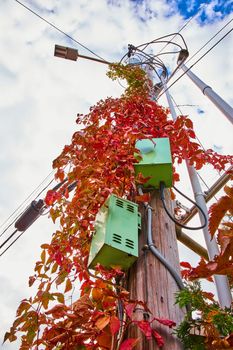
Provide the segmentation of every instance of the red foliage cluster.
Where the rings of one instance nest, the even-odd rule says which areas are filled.
[[[214,203],[210,208],[209,231],[212,237],[218,229],[217,239],[220,247],[220,251],[219,255],[215,257],[212,261],[206,262],[203,258],[199,264],[196,268],[192,268],[190,264],[186,263],[182,266],[186,268],[183,272],[183,274],[186,278],[191,280],[199,278],[204,278],[211,279],[213,275],[218,274],[223,275],[227,275],[231,283],[233,283],[233,223],[226,216],[228,214],[232,216],[233,214],[233,187],[224,186],[226,187],[224,189],[226,194],[220,198],[218,202]],[[224,222],[222,221],[225,216]]]
[[[65,146],[61,154],[53,163],[53,167],[57,169],[56,177],[61,181],[68,179],[56,193],[49,191],[45,200],[49,206],[53,205],[50,214],[54,221],[59,218],[61,228],[53,234],[51,243],[42,245],[43,252],[35,267],[35,275],[30,278],[30,286],[37,281],[38,291],[35,297],[22,301],[17,312],[17,317],[10,331],[6,335],[6,339],[13,341],[17,332],[23,332],[21,350],[36,349],[40,344],[46,349],[116,349],[116,343],[122,340],[128,324],[133,322],[127,309],[142,301],[130,301],[127,292],[114,283],[122,274],[119,268],[108,270],[99,267],[93,279],[87,268],[87,262],[90,244],[94,228],[94,220],[99,209],[111,193],[134,200],[137,185],[145,181],[141,176],[135,177],[134,168],[136,150],[135,145],[136,140],[147,138],[169,137],[171,146],[173,162],[181,163],[185,158],[199,170],[205,163],[210,163],[217,169],[222,170],[231,159],[229,156],[221,156],[210,150],[205,152],[196,141],[191,120],[184,116],[179,116],[175,122],[169,119],[168,111],[150,99],[149,94],[143,93],[114,99],[108,98],[90,109],[90,114],[77,116],[78,131],[73,134],[71,145]],[[154,337],[160,347],[163,343],[162,337],[151,326],[151,322],[142,321],[136,324],[148,338]],[[71,303],[63,297],[72,294],[75,285],[80,285],[81,294],[79,298]],[[131,350],[138,340],[127,339],[121,345],[120,350]],[[69,195],[68,188],[76,180],[77,184],[73,193]],[[166,326],[173,326],[172,321],[155,319]],[[120,303],[125,315],[122,320],[117,312]],[[56,288],[64,285],[64,292],[57,292]],[[174,172],[174,181],[180,177]],[[48,309],[51,302],[53,307]]]

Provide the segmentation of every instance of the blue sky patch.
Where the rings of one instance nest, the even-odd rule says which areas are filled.
[[[204,110],[203,110],[199,108],[197,110],[198,114],[200,114],[200,115],[205,113]]]
[[[178,0],[176,2],[178,10],[185,19],[188,19],[193,16],[199,13],[198,19],[203,23],[213,22],[216,20],[222,19],[233,11],[233,4],[231,0],[219,0],[215,1],[211,0]],[[174,6],[174,0],[167,0],[168,5],[170,2]],[[211,11],[207,10],[207,5],[210,10],[211,7]]]
[[[169,6],[170,5],[173,10],[177,9],[180,14],[185,18],[183,19],[188,19],[198,14],[197,19],[203,24],[211,22],[222,19],[233,11],[233,2],[230,0],[165,0]],[[130,0],[135,6],[139,6],[145,4],[148,10],[149,4],[148,0]]]

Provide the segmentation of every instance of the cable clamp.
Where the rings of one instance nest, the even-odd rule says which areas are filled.
[[[176,200],[175,202],[178,207],[184,210],[188,213],[192,212],[191,211],[191,210],[180,202],[181,201]]]
[[[149,209],[153,211],[153,209],[148,202],[147,205],[145,202],[145,208],[147,212]]]
[[[149,249],[151,247],[153,247],[157,249],[157,246],[153,243],[152,243],[148,244]]]
[[[211,87],[207,85],[207,86],[204,87],[202,91],[205,96],[205,90],[208,88],[213,89]]]

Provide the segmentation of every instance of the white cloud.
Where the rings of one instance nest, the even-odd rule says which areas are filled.
[[[90,54],[13,1],[3,0],[0,4],[1,37],[0,42],[0,79],[1,95],[0,104],[1,136],[0,140],[1,153],[0,157],[1,167],[1,192],[0,215],[1,222],[12,212],[51,170],[52,160],[58,155],[65,144],[69,143],[70,138],[76,127],[75,122],[77,112],[87,112],[89,107],[102,98],[121,95],[122,89],[116,82],[111,82],[105,75],[107,67],[98,63],[81,60],[74,62],[53,58],[54,43],[73,46],[79,49],[80,54]],[[137,45],[178,30],[183,24],[183,18],[175,11],[176,5],[162,0],[147,0],[136,8],[128,1],[119,1],[118,6],[106,1],[72,1],[32,0],[24,3],[38,11],[50,21],[108,60],[117,61],[122,57],[129,43]],[[39,255],[39,246],[50,238],[54,226],[43,216],[23,236],[1,259],[2,280],[11,292],[10,302],[4,290],[0,291],[4,311],[1,315],[1,331],[10,324],[19,301],[27,293],[27,280]],[[182,78],[171,91],[178,104],[198,104],[206,113],[199,115],[193,107],[183,109],[193,118],[198,135],[206,147],[221,146],[223,153],[231,152],[233,148],[230,124],[187,78]],[[230,103],[233,102],[230,87],[230,77],[229,73],[232,69],[232,40],[229,36],[192,70],[197,74]],[[226,18],[212,24],[200,25],[195,19],[182,32],[188,44],[191,54],[212,36],[230,18]],[[208,16],[212,16],[213,2],[208,6]],[[3,346],[4,349],[15,349],[15,344]],[[164,97],[161,102],[166,103]]]

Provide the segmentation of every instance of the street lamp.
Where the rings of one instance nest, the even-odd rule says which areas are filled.
[[[77,61],[78,57],[94,61],[110,65],[112,63],[101,59],[95,58],[89,56],[81,55],[79,54],[77,49],[72,48],[58,45],[55,45],[54,56],[75,61]]]
[[[73,48],[66,47],[58,45],[55,45],[54,56],[75,61],[77,61],[79,55],[78,54],[78,50],[77,50]]]

